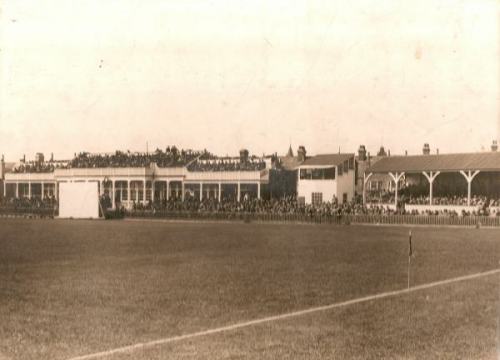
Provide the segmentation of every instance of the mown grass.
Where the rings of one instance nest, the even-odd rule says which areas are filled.
[[[10,219],[0,221],[0,358],[25,359],[63,359],[145,341],[188,333],[262,317],[350,299],[405,287],[408,243],[407,236],[408,228],[386,227],[183,223],[144,221],[63,221]],[[155,348],[114,359],[198,358],[203,359],[236,358],[485,358],[495,354],[499,302],[499,276],[494,276],[322,313]],[[500,231],[491,229],[414,228],[413,233],[415,256],[412,261],[413,285],[489,270],[500,267]]]

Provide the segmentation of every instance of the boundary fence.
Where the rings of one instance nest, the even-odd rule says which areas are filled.
[[[369,214],[327,216],[323,215],[291,214],[246,213],[225,213],[164,211],[136,210],[137,211],[125,212],[125,217],[134,218],[150,218],[188,220],[201,220],[242,221],[249,222],[253,221],[262,222],[285,222],[327,224],[347,225],[348,224],[381,224],[404,225],[468,226],[477,226],[500,227],[500,216],[495,217],[483,216],[459,216],[425,215],[375,215]]]
[[[311,215],[305,214],[283,214],[228,212],[202,212],[150,210],[121,211],[107,211],[105,215],[106,219],[137,218],[181,220],[237,221],[248,222],[271,222],[294,223],[329,224],[335,225],[364,224],[407,225],[458,226],[475,226],[500,227],[500,216],[493,217],[487,216],[455,216],[433,215],[404,215],[388,214],[384,215],[368,214],[359,214],[355,215],[349,214],[331,216],[315,214]],[[57,210],[50,208],[0,208],[0,217],[43,217],[52,218],[58,215]]]

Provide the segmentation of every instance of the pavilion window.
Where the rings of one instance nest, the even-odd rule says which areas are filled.
[[[137,199],[137,183],[135,182],[131,182],[130,186],[131,186],[130,193],[131,199],[129,200],[136,201]]]
[[[324,177],[323,169],[312,169],[312,179],[315,180],[323,179]]]
[[[324,195],[320,192],[313,192],[311,196],[312,196],[312,204],[315,205],[320,205],[322,202],[322,195]]]
[[[331,167],[333,168],[328,168],[324,169],[324,178],[330,180],[336,179],[335,178],[335,167]]]
[[[151,181],[147,181],[146,184],[146,194],[145,199],[146,201],[150,201],[151,199],[152,183]]]
[[[310,169],[300,169],[300,178],[304,180],[311,180],[312,178],[312,170]]]

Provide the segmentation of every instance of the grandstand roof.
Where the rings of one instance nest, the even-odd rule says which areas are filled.
[[[337,154],[320,154],[306,159],[300,166],[326,166],[330,165],[335,166],[343,163],[345,161],[355,157],[353,153],[339,153]]]
[[[500,171],[500,152],[484,152],[480,153],[444,154],[436,155],[394,156],[384,157],[371,166],[367,171],[376,173],[399,172],[412,172],[431,171],[454,172],[462,170],[499,171]]]

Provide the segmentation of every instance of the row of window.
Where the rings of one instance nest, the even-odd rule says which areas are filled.
[[[333,166],[332,168],[310,169],[300,169],[300,179],[305,180],[331,180],[335,179],[335,169]]]
[[[300,173],[299,175],[301,180],[334,180],[336,176],[335,166],[330,168],[324,168],[300,169]],[[338,165],[338,175],[342,175],[344,173],[348,173],[349,170],[354,170],[354,157],[344,161],[342,164]]]

